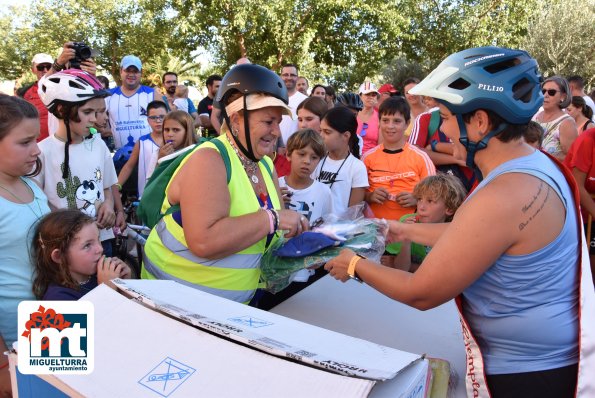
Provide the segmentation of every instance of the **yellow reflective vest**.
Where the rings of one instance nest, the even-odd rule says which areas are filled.
[[[251,300],[259,283],[260,271],[260,260],[267,248],[265,237],[253,245],[237,253],[221,259],[212,260],[196,256],[188,248],[183,229],[174,219],[172,213],[163,217],[151,232],[145,245],[141,275],[142,279],[160,279],[173,280],[188,286],[232,300],[247,303]],[[231,202],[230,217],[236,217],[258,211],[260,206],[250,181],[239,159],[225,135],[216,138],[224,144],[229,156],[231,168],[231,178],[228,184]],[[278,195],[270,173],[260,161],[259,166],[274,208],[281,208]],[[172,180],[193,154],[189,154],[172,175]],[[214,144],[207,142],[193,150],[197,151],[205,147],[217,149]],[[162,215],[170,206],[166,195],[162,208]],[[273,170],[272,160],[266,157],[269,168]],[[278,236],[274,236],[268,247],[276,240]],[[197,183],[200,183],[200,176],[197,176]]]

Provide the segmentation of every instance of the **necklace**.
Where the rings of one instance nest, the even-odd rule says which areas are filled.
[[[80,286],[82,286],[86,284],[90,281],[92,276],[89,276],[86,280],[82,281],[80,281],[78,282]]]
[[[330,183],[329,190],[333,186],[340,171],[344,164],[351,154],[351,152],[348,152],[347,156],[345,157],[336,172],[332,174],[332,176],[329,181]],[[329,156],[328,153],[323,159],[322,164],[320,168],[319,174],[317,178],[318,181],[321,181],[321,174],[323,173],[326,160]]]
[[[230,140],[228,139],[231,145],[239,159],[243,167],[249,176],[251,180],[255,184],[259,184],[259,179],[256,174],[258,169],[257,163],[252,161],[244,156],[239,150],[232,139]]]
[[[269,207],[268,200],[268,196],[266,188],[261,185],[257,173],[258,169],[258,163],[252,161],[244,156],[243,155],[236,146],[234,141],[228,137],[226,137],[231,146],[238,157],[245,171],[249,177],[252,182],[254,186],[255,193],[260,203],[261,207],[265,209]]]
[[[36,198],[34,193],[31,187],[21,179],[20,180],[28,189],[32,195],[33,197],[33,202],[36,202],[39,212],[39,214],[37,214],[31,205],[27,202],[18,196],[10,190],[1,184],[0,183],[0,188],[7,192],[21,204],[23,204],[27,206],[36,217],[38,220],[43,214],[38,199]]]

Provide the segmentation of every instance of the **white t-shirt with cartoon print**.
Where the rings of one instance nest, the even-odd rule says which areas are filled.
[[[39,157],[42,163],[41,173],[34,178],[42,188],[47,197],[51,208],[56,209],[78,209],[92,217],[96,217],[99,205],[105,201],[104,189],[110,188],[118,182],[111,154],[99,134],[95,134],[90,138],[86,139],[81,143],[69,145],[69,166],[70,172],[66,179],[61,178],[64,165],[65,143],[53,135],[39,142],[41,153]],[[100,230],[100,237],[101,241],[115,237],[112,228]]]
[[[285,177],[279,178],[279,187],[287,187],[292,194],[290,198],[289,209],[294,210],[304,216],[312,223],[322,216],[333,213],[332,195],[329,187],[315,180],[310,186],[304,189],[295,189],[287,185]]]

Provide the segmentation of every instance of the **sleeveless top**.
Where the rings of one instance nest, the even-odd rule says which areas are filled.
[[[247,304],[252,298],[259,283],[260,273],[260,260],[265,251],[272,247],[277,238],[276,234],[271,237],[265,237],[251,246],[229,256],[219,259],[201,258],[190,251],[186,242],[179,212],[174,212],[163,217],[151,232],[145,246],[141,275],[142,279],[162,279],[171,280],[222,297]],[[258,211],[261,207],[239,158],[232,148],[226,136],[217,137],[224,145],[230,158],[231,176],[228,186],[231,201],[229,213],[229,217],[236,217]],[[260,161],[259,166],[269,194],[270,202],[274,208],[280,209],[280,203],[272,177]],[[189,154],[182,162],[172,177],[170,182],[193,154]],[[216,146],[208,141],[193,151],[208,147],[217,150]],[[162,208],[162,214],[170,207],[166,196]],[[271,170],[273,166],[270,159],[264,158]],[[200,176],[197,176],[197,183],[200,183]]]
[[[159,147],[153,140],[150,133],[140,137],[139,142],[138,174],[138,182],[137,184],[139,197],[141,197],[148,180],[156,167]]]
[[[562,123],[566,118],[572,118],[571,116],[565,114],[551,121],[547,122],[542,122],[537,120],[537,118],[533,119],[543,128],[544,132],[542,147],[543,150],[555,157],[559,157],[563,154],[562,149],[560,145],[560,134],[559,130]]]
[[[530,254],[515,256],[504,254],[477,280],[463,292],[464,302],[464,315],[473,331],[484,356],[486,374],[504,374],[537,371],[557,368],[575,364],[578,360],[578,255],[575,244],[579,239],[572,192],[564,177],[555,164],[542,153],[537,151],[530,155],[507,162],[494,169],[473,193],[479,190],[501,174],[515,172],[530,174],[544,181],[551,188],[547,195],[558,195],[566,207],[566,217],[562,231],[554,240],[544,247]]]

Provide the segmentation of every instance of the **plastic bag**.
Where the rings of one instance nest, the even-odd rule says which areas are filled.
[[[261,280],[264,284],[264,289],[272,293],[276,293],[288,286],[291,282],[295,273],[306,268],[312,269],[322,266],[329,260],[337,256],[342,249],[348,248],[378,263],[385,249],[386,238],[388,231],[388,222],[383,219],[364,218],[363,214],[365,206],[363,202],[347,209],[344,213],[327,215],[313,223],[318,225],[311,230],[318,233],[323,231],[328,235],[333,233],[341,245],[328,247],[314,253],[303,257],[281,257],[273,254],[288,241],[284,238],[280,238],[264,255],[261,260]]]

